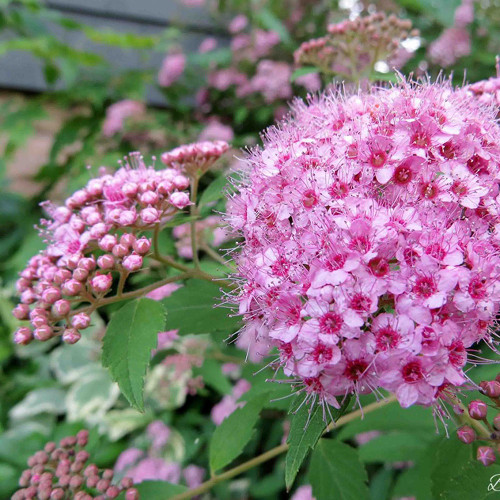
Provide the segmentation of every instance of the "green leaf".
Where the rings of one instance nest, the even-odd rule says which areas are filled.
[[[216,429],[210,442],[209,457],[210,468],[212,472],[216,472],[230,463],[242,453],[244,448],[251,438],[260,413],[269,397],[269,393],[264,393],[247,402],[242,408],[239,408],[224,420]]]
[[[9,414],[11,419],[23,419],[44,413],[60,414],[65,412],[65,402],[64,404],[65,393],[62,389],[56,388],[40,388],[29,392],[27,396],[10,410]]]
[[[286,487],[288,492],[294,481],[299,469],[310,450],[312,450],[326,427],[322,409],[320,405],[310,408],[307,404],[303,404],[292,418],[289,436],[287,440],[289,447],[286,457],[285,476]]]
[[[217,201],[225,196],[225,192],[224,189],[227,183],[227,179],[223,174],[214,180],[204,191],[201,197],[200,202],[200,206],[208,205],[206,204]]]
[[[224,331],[228,335],[237,330],[239,325],[239,318],[230,316],[231,311],[224,307],[214,307],[220,300],[221,294],[219,286],[215,283],[196,280],[190,280],[184,286],[162,301],[168,313],[167,325],[168,329],[178,329],[180,334],[191,334],[212,333],[218,331]]]
[[[412,433],[391,432],[377,437],[371,440],[359,448],[359,456],[362,462],[389,462],[408,461],[413,460],[416,455],[422,451],[434,436],[432,434]]]
[[[189,489],[185,486],[162,481],[144,481],[134,486],[138,490],[140,497],[149,500],[167,500],[176,495],[186,492]]]
[[[285,479],[287,490],[290,490],[300,467],[308,454],[315,446],[326,427],[325,414],[322,406],[317,404],[314,408],[310,408],[307,404],[302,404],[296,413],[292,416],[290,431],[287,441],[289,448],[286,458],[285,475]],[[333,410],[330,415],[336,420],[345,412],[349,404],[350,398],[348,398],[339,410]]]
[[[320,71],[317,67],[313,66],[305,66],[295,70],[292,74],[290,78],[291,82],[295,82],[297,78],[298,78],[305,75],[313,73],[317,73]]]
[[[214,359],[206,358],[203,364],[200,368],[193,368],[193,375],[196,376],[201,375],[205,383],[223,395],[232,393],[232,386],[222,372],[220,364],[216,361]]]
[[[103,342],[103,356],[102,361],[104,366],[109,368],[113,380],[117,382],[122,392],[132,406],[140,411],[144,411],[143,394],[144,379],[150,359],[151,350],[157,346],[157,334],[165,329],[165,312],[161,303],[150,299],[142,298],[126,304],[113,315],[107,329]]]
[[[432,485],[432,495],[435,500],[441,499],[445,500],[452,499],[472,499],[479,500],[490,497],[498,499],[498,492],[488,491],[491,477],[500,473],[500,465],[494,464],[486,468],[473,457],[473,447],[460,442],[454,433],[450,438],[443,438],[436,449],[434,465],[431,475]]]
[[[369,498],[369,491],[366,484],[367,478],[367,473],[360,461],[355,449],[341,442],[330,439],[321,439],[313,452],[309,470],[309,478],[313,491],[313,496],[318,500],[364,500]]]

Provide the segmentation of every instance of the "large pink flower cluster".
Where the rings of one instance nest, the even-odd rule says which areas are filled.
[[[48,244],[45,250],[33,257],[21,273],[17,285],[21,303],[12,311],[17,319],[30,321],[32,327],[21,327],[15,334],[15,342],[23,344],[29,343],[33,338],[44,341],[60,334],[68,344],[79,340],[81,331],[90,325],[90,314],[102,301],[103,297],[111,291],[115,276],[119,277],[122,284],[129,273],[139,271],[143,266],[143,259],[150,251],[152,239],[143,232],[158,227],[164,220],[191,203],[186,191],[191,181],[176,169],[155,170],[151,167],[146,167],[139,153],[131,153],[128,163],[114,173],[90,180],[86,186],[69,197],[63,206],[55,206],[47,202],[44,207],[50,216],[50,220],[43,220],[42,234],[46,239]],[[77,305],[88,303],[88,307],[78,310]]]
[[[229,202],[228,221],[244,238],[241,255],[237,259],[240,280],[244,283],[236,298],[246,323],[244,332],[277,348],[285,373],[301,383],[310,397],[338,406],[337,396],[374,392],[381,388],[395,392],[402,406],[429,405],[467,380],[464,371],[469,348],[481,340],[492,343],[490,330],[500,306],[500,222],[498,201],[500,174],[500,129],[494,118],[495,110],[482,105],[465,91],[445,84],[410,84],[402,81],[398,86],[350,96],[332,93],[311,100],[308,104],[296,101],[290,119],[266,132],[263,149],[254,150],[245,163],[240,191]]]

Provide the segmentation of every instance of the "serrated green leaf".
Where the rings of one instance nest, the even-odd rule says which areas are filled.
[[[368,477],[365,468],[361,463],[355,449],[339,441],[330,439],[321,439],[313,452],[309,470],[309,478],[313,491],[313,496],[318,500],[366,500],[370,497],[366,482]]]
[[[311,409],[307,404],[302,404],[298,411],[292,416],[290,431],[287,441],[289,447],[286,458],[285,471],[285,480],[287,491],[292,486],[299,469],[310,450],[312,450],[326,427],[326,423],[323,414],[322,407],[318,405]]]
[[[486,468],[473,456],[473,447],[459,441],[455,434],[447,438],[443,438],[437,447],[431,475],[433,499],[468,499],[481,500],[485,498],[498,498],[498,492],[488,490],[491,477],[500,473],[500,465],[494,464]]]
[[[102,361],[104,366],[109,368],[113,380],[117,382],[122,392],[132,406],[140,411],[144,411],[143,394],[144,378],[150,359],[151,350],[157,346],[157,334],[165,328],[165,312],[161,303],[150,299],[142,298],[126,304],[113,315],[107,329],[103,342],[103,356]]]
[[[200,206],[207,205],[209,203],[214,202],[224,197],[225,194],[224,189],[227,183],[227,179],[223,174],[214,180],[204,191],[201,197],[200,202]]]
[[[212,333],[216,331],[225,331],[228,335],[237,330],[239,325],[239,317],[230,317],[231,311],[223,307],[215,307],[220,301],[221,294],[219,286],[215,283],[196,280],[190,280],[184,286],[162,301],[168,313],[167,324],[168,329],[178,329],[180,334],[191,334]]]
[[[315,446],[326,427],[325,415],[322,405],[317,405],[311,409],[308,405],[302,404],[299,409],[292,418],[289,436],[287,440],[289,447],[286,458],[285,473],[285,479],[287,490],[289,490],[293,483],[300,467],[308,454]],[[336,421],[346,410],[350,401],[348,398],[339,410],[332,410],[332,416]]]
[[[295,70],[292,74],[290,78],[290,82],[295,82],[296,79],[302,76],[313,73],[317,73],[320,71],[317,67],[313,66],[305,66]]]
[[[251,438],[260,413],[269,397],[269,393],[264,393],[247,402],[242,408],[239,408],[226,418],[216,429],[210,442],[209,457],[210,468],[212,472],[216,472],[230,463],[242,453],[244,448]]]

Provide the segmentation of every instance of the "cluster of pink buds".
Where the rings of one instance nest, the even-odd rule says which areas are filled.
[[[479,101],[489,105],[490,104],[497,105],[500,109],[500,57],[497,57],[496,64],[496,68],[497,76],[477,82],[468,86],[467,89],[478,98]]]
[[[412,29],[411,21],[399,19],[393,15],[387,16],[383,13],[375,13],[365,17],[359,17],[353,20],[346,20],[340,23],[329,26],[327,35],[321,38],[304,42],[294,54],[296,65],[312,65],[317,67],[323,72],[329,75],[333,73],[350,80],[354,79],[373,69],[375,63],[379,61],[389,61],[395,56],[403,41],[410,37],[418,36],[418,31]]]
[[[125,477],[117,484],[113,484],[114,472],[110,469],[101,470],[94,464],[88,462],[91,455],[85,450],[88,440],[88,431],[82,430],[77,435],[63,438],[57,447],[56,442],[50,442],[45,445],[44,450],[38,451],[27,460],[29,468],[23,471],[19,481],[20,489],[16,491],[12,497],[13,500],[70,500],[99,500],[116,499],[123,491],[125,500],[139,500],[138,490],[134,488],[132,478]]]
[[[470,418],[476,421],[481,422],[484,426],[482,435],[479,435],[473,427],[469,425],[464,425],[457,430],[457,436],[464,443],[469,444],[479,441],[487,442],[488,444],[477,447],[477,458],[483,465],[488,466],[497,461],[497,454],[500,455],[500,373],[495,380],[489,381],[482,381],[480,384],[481,392],[490,400],[489,404],[482,400],[474,400],[469,403],[467,411]],[[498,411],[491,424],[488,420],[488,408],[493,408]]]
[[[224,141],[205,141],[181,146],[171,151],[162,154],[161,160],[166,166],[175,168],[183,172],[190,178],[199,178],[229,149],[229,145]]]
[[[119,278],[117,294],[121,294],[127,276],[142,269],[144,259],[150,252],[152,241],[147,232],[160,229],[162,223],[190,204],[190,198],[186,190],[190,184],[190,180],[175,169],[156,170],[152,167],[146,167],[139,153],[132,153],[127,163],[112,175],[106,174],[89,181],[87,185],[70,196],[62,207],[46,203],[45,208],[51,220],[42,220],[43,228],[41,232],[47,241],[47,248],[31,259],[16,283],[21,303],[12,311],[17,320],[30,320],[30,327],[20,327],[15,334],[15,343],[26,344],[35,339],[45,341],[61,334],[64,341],[71,344],[79,340],[81,331],[90,325],[92,311],[106,302],[105,296],[111,291],[115,278]]]
[[[236,301],[246,324],[242,333],[262,346],[266,343],[277,349],[285,373],[313,400],[339,406],[339,400],[349,394],[376,392],[381,388],[395,393],[401,405],[436,405],[467,382],[465,363],[474,361],[473,345],[482,340],[495,350],[496,338],[492,329],[500,309],[500,213],[498,201],[500,178],[500,129],[493,109],[482,105],[464,89],[455,89],[446,83],[409,83],[402,80],[397,86],[348,95],[332,91],[305,102],[297,100],[288,119],[265,133],[263,148],[253,150],[242,166],[240,190],[228,202],[228,223],[245,238],[235,259],[238,267]]]

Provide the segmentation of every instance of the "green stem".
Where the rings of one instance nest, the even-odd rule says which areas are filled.
[[[289,444],[285,443],[271,449],[256,457],[219,475],[215,475],[210,479],[195,488],[173,497],[169,500],[187,500],[208,491],[219,483],[232,478],[255,467],[272,459],[288,450]],[[363,409],[359,409],[341,417],[337,421],[330,423],[323,434],[324,435],[332,430],[340,427],[362,416],[378,409],[396,400],[396,396],[391,396],[386,399],[370,404]]]
[[[191,200],[192,204],[190,208],[191,221],[190,222],[191,244],[193,257],[193,261],[196,269],[200,268],[199,261],[197,244],[196,231],[196,225],[198,212],[197,207],[197,202],[198,180],[199,180],[197,176],[193,176],[191,184]]]

